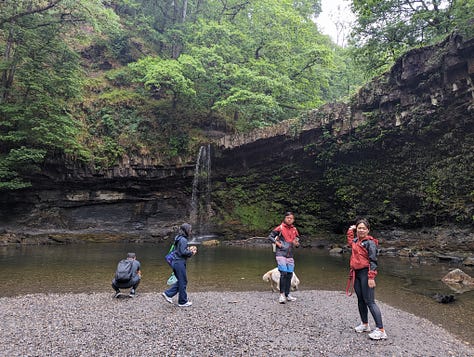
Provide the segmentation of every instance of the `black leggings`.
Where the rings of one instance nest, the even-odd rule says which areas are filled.
[[[366,269],[355,270],[355,276],[354,289],[357,295],[358,301],[358,307],[362,323],[368,323],[368,310],[370,310],[375,322],[377,328],[383,328],[382,318],[380,310],[378,306],[376,305],[375,300],[374,288],[370,288],[368,285],[368,268],[364,268]]]
[[[291,282],[293,274],[292,272],[286,272],[280,271],[280,284],[279,282],[280,288],[280,292],[281,294],[285,294],[285,296],[288,296],[290,293],[291,286]]]

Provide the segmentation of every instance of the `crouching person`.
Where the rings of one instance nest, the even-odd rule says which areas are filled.
[[[130,297],[134,297],[136,294],[136,290],[140,282],[141,278],[141,267],[140,263],[136,258],[136,253],[128,253],[126,259],[121,260],[118,264],[114,279],[112,281],[112,286],[115,291],[114,297],[116,297],[121,293],[119,289],[131,288],[129,295]]]

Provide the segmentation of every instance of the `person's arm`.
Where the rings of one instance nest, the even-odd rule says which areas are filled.
[[[294,247],[298,248],[300,245],[299,237],[299,233],[297,229],[295,227],[294,229],[296,233],[295,238],[292,243]]]
[[[369,264],[368,279],[369,279],[368,286],[372,288],[376,286],[375,282],[375,278],[377,274],[377,266],[378,268],[377,259],[377,248],[375,242],[369,239],[367,248],[369,260]]]
[[[279,231],[275,230],[274,230],[269,234],[268,238],[271,242],[275,244],[280,248],[281,248],[282,244],[279,240],[278,237],[280,233]]]
[[[192,256],[193,254],[193,253],[188,247],[188,242],[186,238],[183,237],[179,239],[177,249],[179,256],[183,257],[184,258],[188,258]]]
[[[355,234],[354,234],[356,227],[357,226],[353,225],[349,227],[347,233],[346,232],[347,239],[347,243],[351,248],[353,241],[354,243]]]
[[[137,265],[136,269],[136,273],[141,279],[142,274],[141,270],[141,266],[139,262],[137,261],[136,260]]]

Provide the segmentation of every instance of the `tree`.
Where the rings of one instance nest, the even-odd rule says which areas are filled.
[[[74,1],[56,0],[54,1],[35,1],[1,2],[0,7],[0,94],[0,189],[15,189],[29,186],[28,176],[38,168],[46,156],[56,153],[81,157],[86,154],[77,139],[80,127],[71,114],[73,101],[80,95],[82,76],[78,55],[64,39],[61,35],[73,30],[75,23],[83,23],[91,17],[91,10],[98,9],[95,13],[96,19],[106,12],[98,1],[85,1],[78,4]]]
[[[352,8],[357,18],[357,24],[353,32],[352,44],[355,58],[363,65],[368,75],[372,76],[385,70],[403,53],[412,47],[427,45],[435,42],[446,36],[454,30],[458,30],[468,36],[472,36],[474,29],[473,19],[474,3],[470,0],[354,0]]]

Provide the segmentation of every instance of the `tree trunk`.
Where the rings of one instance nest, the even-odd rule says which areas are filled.
[[[12,60],[13,54],[12,56],[14,44],[13,35],[13,30],[11,27],[8,34],[8,37],[6,42],[3,61],[9,63],[8,67],[2,70],[1,77],[0,89],[1,89],[0,103],[6,102],[10,88],[12,88],[15,71],[15,64]]]
[[[182,14],[181,21],[183,23],[185,22],[187,14],[187,10],[188,2],[187,0],[183,0]]]

